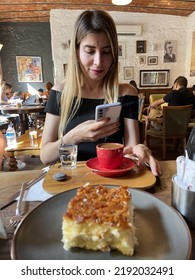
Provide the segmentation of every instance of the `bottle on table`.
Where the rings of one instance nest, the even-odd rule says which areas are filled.
[[[16,132],[13,126],[14,125],[10,123],[8,126],[8,127],[6,131],[6,137],[7,143],[7,147],[11,148],[15,148],[17,147]]]

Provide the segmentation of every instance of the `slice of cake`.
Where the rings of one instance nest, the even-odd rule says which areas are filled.
[[[133,209],[131,197],[127,187],[108,188],[103,186],[95,186],[87,185],[89,186],[79,188],[75,197],[70,200],[67,211],[64,215],[62,227],[64,249],[67,250],[73,247],[77,247],[94,250],[109,251],[112,249],[117,249],[125,255],[133,255],[136,242],[135,232],[135,228],[133,224]]]

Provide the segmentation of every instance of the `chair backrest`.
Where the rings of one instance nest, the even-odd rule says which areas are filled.
[[[184,106],[169,106],[163,107],[163,135],[166,137],[186,137],[188,128],[188,124],[189,122],[192,110],[192,105],[186,105]]]
[[[138,112],[138,120],[141,121],[142,121],[142,116],[144,108],[145,100],[145,96],[141,96],[139,97]]]
[[[157,100],[158,100],[164,97],[166,94],[161,93],[163,94],[157,93],[159,94],[150,94],[149,99],[149,104],[151,104]]]

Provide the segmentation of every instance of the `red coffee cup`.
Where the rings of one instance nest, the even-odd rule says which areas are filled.
[[[101,168],[112,169],[116,169],[120,167],[122,163],[123,159],[123,153],[124,145],[119,143],[101,143],[96,146],[96,150],[99,163],[99,164]]]

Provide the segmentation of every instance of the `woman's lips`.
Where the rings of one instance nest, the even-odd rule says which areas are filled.
[[[96,75],[99,75],[103,73],[103,70],[99,70],[91,69],[91,72]]]

